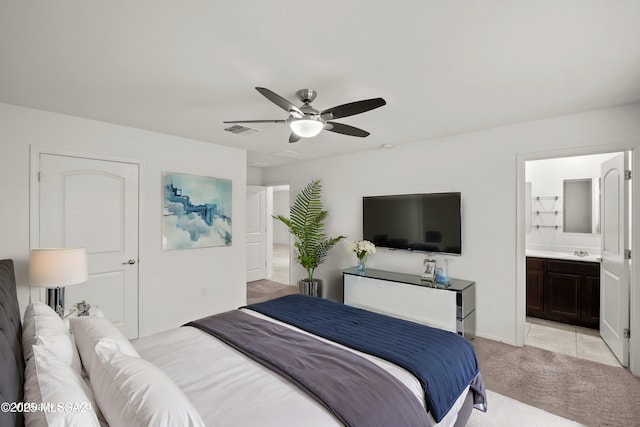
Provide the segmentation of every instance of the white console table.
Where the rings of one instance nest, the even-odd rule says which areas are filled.
[[[475,338],[475,282],[466,280],[452,279],[448,286],[440,285],[421,280],[419,275],[413,275],[367,268],[363,274],[359,274],[356,267],[343,270],[344,303],[353,306],[451,331],[470,339]]]

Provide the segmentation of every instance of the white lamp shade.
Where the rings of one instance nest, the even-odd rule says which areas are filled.
[[[307,138],[316,136],[320,133],[324,126],[323,122],[319,120],[309,119],[297,119],[293,120],[290,120],[289,124],[292,131],[298,136]]]
[[[88,277],[87,257],[85,248],[43,248],[31,250],[29,272],[29,281],[31,286],[49,288],[63,287],[78,284],[87,281]]]

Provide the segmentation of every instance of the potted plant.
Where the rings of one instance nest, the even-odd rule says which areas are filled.
[[[289,231],[295,238],[294,246],[297,253],[297,261],[307,272],[307,277],[297,282],[301,293],[317,296],[321,281],[313,277],[315,269],[325,261],[329,250],[346,236],[340,236],[331,238],[326,235],[324,222],[329,212],[323,209],[321,199],[321,187],[320,180],[314,180],[305,187],[296,197],[293,205],[290,209],[290,214],[289,218],[280,215],[274,216],[288,227]]]

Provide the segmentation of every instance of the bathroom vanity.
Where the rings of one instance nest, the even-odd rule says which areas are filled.
[[[533,256],[527,255],[526,262],[526,302],[527,316],[541,318],[581,326],[598,329],[599,325],[600,299],[600,264],[598,259],[593,257],[584,259],[568,254],[561,257],[552,257]]]

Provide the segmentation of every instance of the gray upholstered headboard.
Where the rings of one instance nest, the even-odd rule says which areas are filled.
[[[12,260],[0,260],[0,402],[21,402],[23,398],[24,370],[24,363],[22,345],[22,336],[21,317],[17,298],[15,274]],[[0,427],[23,426],[24,422],[22,413],[0,411]]]

